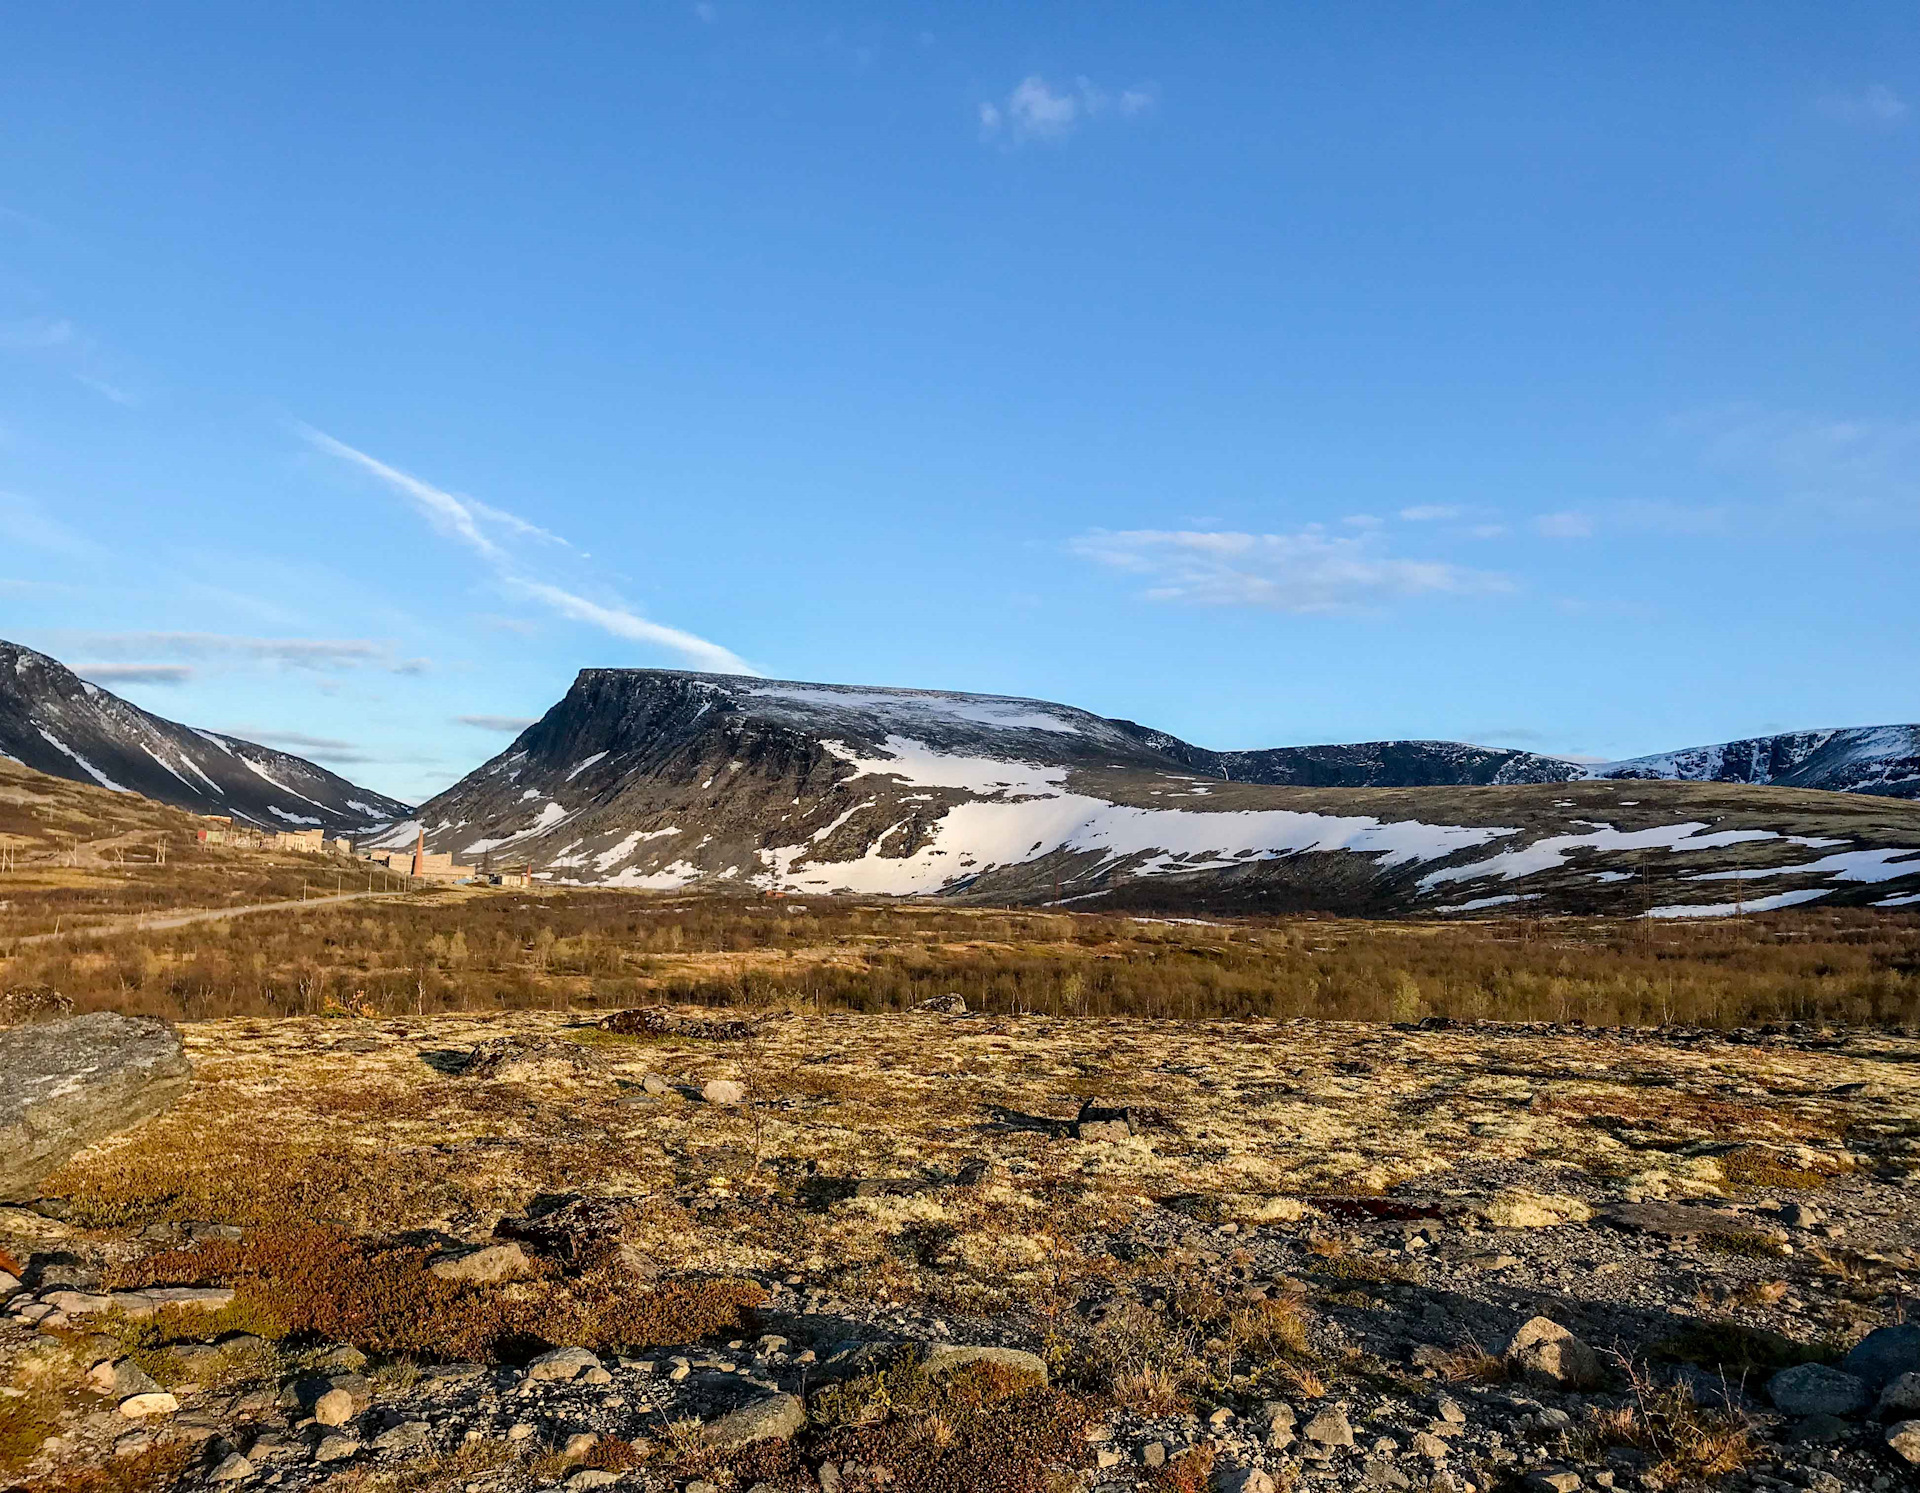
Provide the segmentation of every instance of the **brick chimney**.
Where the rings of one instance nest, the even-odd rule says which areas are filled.
[[[416,878],[422,875],[424,868],[424,830],[423,825],[418,832],[411,873]]]

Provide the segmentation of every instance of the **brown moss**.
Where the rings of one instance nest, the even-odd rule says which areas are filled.
[[[63,1467],[52,1473],[17,1484],[9,1493],[158,1493],[179,1483],[195,1460],[195,1449],[185,1442],[163,1442],[136,1454],[93,1467]]]

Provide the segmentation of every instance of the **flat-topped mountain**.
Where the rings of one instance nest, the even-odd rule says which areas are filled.
[[[844,892],[1145,906],[1198,905],[1393,913],[1502,907],[1675,914],[1820,901],[1877,902],[1920,893],[1920,807],[1863,797],[1736,785],[1589,780],[1577,765],[1440,742],[1216,754],[1139,725],[1045,701],[930,691],[846,687],[658,670],[583,670],[563,699],[501,754],[426,804],[385,839],[398,846],[423,827],[429,847],[501,866],[527,864],[546,882],[672,889],[699,884],[786,893]]]
[[[79,677],[59,661],[19,645],[0,641],[0,754],[43,773],[137,795],[197,813],[229,815],[240,821],[278,830],[319,827],[331,834],[361,834],[383,827],[409,812],[405,804],[361,787],[303,758],[235,737],[187,726],[158,717]]]

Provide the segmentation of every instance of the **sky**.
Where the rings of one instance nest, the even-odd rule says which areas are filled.
[[[1141,721],[1216,749],[1423,736],[1606,759],[1786,729],[1920,720],[1920,325],[1920,17],[1910,5],[836,4],[115,4],[15,7],[0,25],[0,637],[42,649],[156,713],[301,752],[364,784],[416,802],[497,753],[586,667],[664,667],[1034,696]]]

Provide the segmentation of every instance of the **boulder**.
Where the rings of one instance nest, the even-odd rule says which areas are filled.
[[[118,1408],[121,1415],[130,1418],[142,1418],[153,1415],[170,1414],[178,1410],[179,1404],[175,1396],[167,1391],[153,1390],[136,1393],[126,1397],[119,1402]]]
[[[1866,1409],[1871,1399],[1868,1384],[1860,1376],[1817,1363],[1807,1363],[1778,1372],[1767,1383],[1767,1393],[1776,1407],[1790,1416],[1845,1416],[1858,1414]]]
[[[925,1349],[921,1362],[922,1371],[929,1376],[937,1376],[982,1363],[993,1364],[1018,1374],[1036,1379],[1041,1384],[1048,1383],[1048,1370],[1045,1361],[1032,1352],[1004,1347],[934,1344]]]
[[[1895,1454],[1910,1464],[1920,1464],[1920,1420],[1910,1419],[1889,1426],[1885,1433],[1886,1444]]]
[[[87,1146],[167,1110],[184,1090],[192,1072],[179,1032],[170,1022],[152,1018],[95,1013],[0,1032],[0,1198],[29,1198],[33,1185]]]
[[[724,1106],[735,1106],[743,1102],[746,1096],[744,1085],[732,1080],[714,1079],[706,1082],[700,1091],[702,1099],[709,1104]]]
[[[663,1007],[651,1007],[614,1012],[599,1023],[601,1030],[620,1035],[645,1036],[665,1036],[713,1041],[738,1041],[751,1039],[757,1035],[757,1029],[753,1023],[744,1020],[685,1015]]]
[[[474,1046],[462,1070],[465,1077],[507,1082],[567,1084],[587,1076],[594,1068],[593,1058],[583,1046],[569,1041],[511,1036],[491,1039]]]
[[[541,1355],[528,1364],[527,1378],[536,1380],[571,1381],[591,1370],[603,1368],[598,1357],[589,1350],[579,1347],[560,1347]]]
[[[1076,1121],[1075,1134],[1081,1141],[1123,1141],[1136,1134],[1138,1129],[1133,1111],[1129,1107],[1104,1104],[1093,1099],[1083,1103]]]
[[[1215,1472],[1211,1480],[1211,1487],[1215,1493],[1275,1493],[1275,1483],[1270,1474],[1259,1468],[1229,1466]]]
[[[1894,1326],[1882,1327],[1870,1333],[1845,1356],[1840,1367],[1866,1382],[1869,1389],[1876,1392],[1903,1374],[1920,1371],[1920,1323],[1909,1322]]]
[[[1355,1444],[1351,1426],[1344,1412],[1339,1407],[1332,1407],[1321,1411],[1305,1424],[1303,1434],[1307,1440],[1324,1447],[1349,1447]]]
[[[1889,1382],[1881,1392],[1878,1405],[1879,1412],[1884,1418],[1897,1419],[1920,1415],[1920,1372],[1906,1372]]]
[[[1522,1324],[1507,1345],[1504,1355],[1531,1383],[1557,1389],[1576,1389],[1597,1384],[1602,1377],[1601,1365],[1594,1350],[1565,1327],[1543,1316],[1537,1316]]]
[[[920,1012],[950,1015],[964,1015],[967,1011],[967,1006],[963,996],[958,993],[949,993],[928,998],[918,1003],[913,1009]]]
[[[632,1220],[636,1205],[634,1198],[569,1194],[543,1194],[532,1200],[524,1214],[502,1219],[494,1228],[495,1238],[523,1242],[538,1253],[578,1265],[597,1259],[616,1246]]]
[[[521,1278],[532,1272],[533,1264],[520,1244],[511,1240],[466,1249],[445,1251],[431,1259],[428,1264],[429,1273],[443,1280],[476,1283],[496,1282]]]
[[[714,1447],[725,1449],[740,1448],[766,1441],[786,1441],[806,1425],[806,1415],[802,1402],[793,1394],[775,1393],[756,1398],[707,1425],[702,1432],[702,1439]]]

